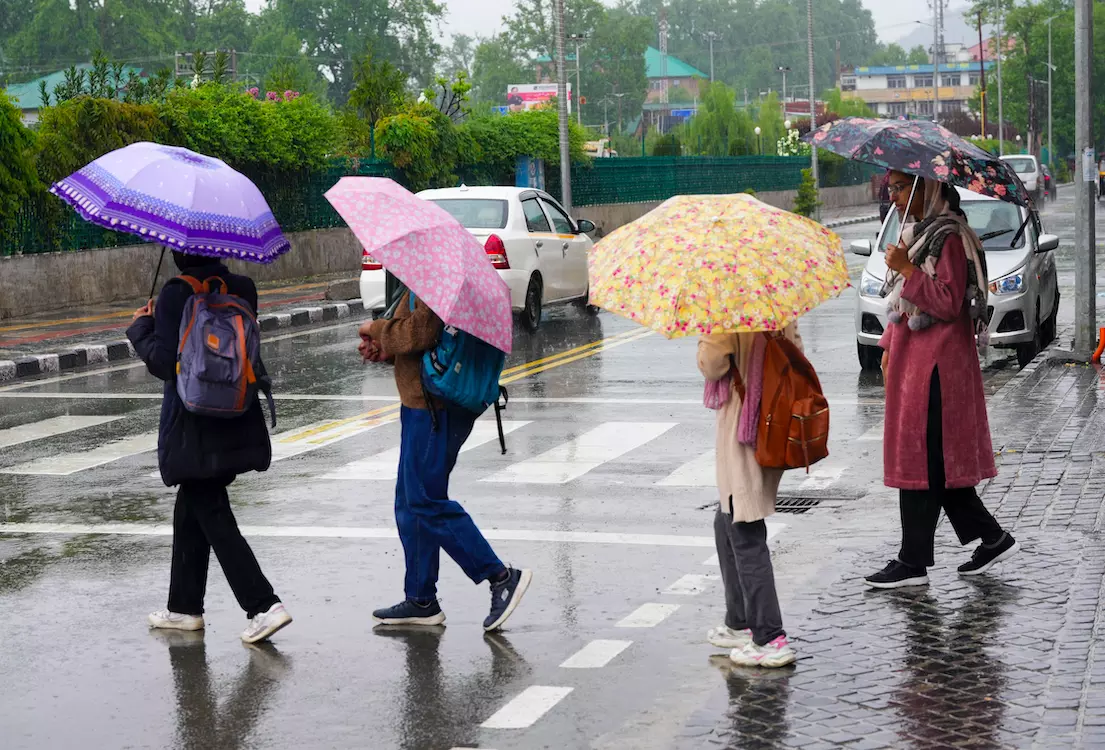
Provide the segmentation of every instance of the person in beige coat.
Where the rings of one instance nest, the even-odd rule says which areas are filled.
[[[731,383],[728,401],[717,411],[716,455],[719,507],[714,519],[715,537],[726,600],[725,623],[709,631],[708,640],[714,646],[731,649],[730,657],[735,663],[745,666],[782,667],[795,661],[796,653],[789,644],[784,630],[767,540],[767,528],[764,519],[773,514],[783,471],[763,469],[755,459],[755,447],[738,442],[738,426],[743,404],[735,385]],[[750,333],[724,334],[700,336],[697,359],[700,372],[709,380],[720,380],[727,377],[733,362],[737,364],[743,383],[747,384],[755,336],[765,335]],[[796,325],[792,323],[783,333],[800,347],[802,343]]]

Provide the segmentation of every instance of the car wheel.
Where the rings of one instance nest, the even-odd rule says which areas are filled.
[[[1042,323],[1039,319],[1039,313],[1037,309],[1036,322],[1032,341],[1025,344],[1017,345],[1016,350],[1019,367],[1022,369],[1032,362],[1042,349],[1044,345],[1042,342],[1043,335],[1042,330]]]
[[[534,276],[531,280],[527,289],[524,308],[521,315],[521,321],[525,329],[531,333],[536,332],[540,326],[542,315],[542,296],[543,290],[542,283],[539,277]]]
[[[878,372],[881,368],[883,350],[880,347],[861,344],[857,343],[858,358],[862,370],[866,372]]]
[[[592,316],[596,316],[601,312],[601,308],[597,306],[589,304],[589,290],[585,295],[576,301],[576,306],[587,315]]]
[[[1057,321],[1059,305],[1061,297],[1056,293],[1055,303],[1051,314],[1044,324],[1043,339],[1043,345],[1046,346],[1054,342],[1057,336]]]

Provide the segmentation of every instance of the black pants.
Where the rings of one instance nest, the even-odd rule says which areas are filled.
[[[781,635],[785,635],[767,538],[767,527],[764,521],[733,523],[731,516],[717,510],[714,523],[715,536],[726,601],[726,626],[734,630],[751,629],[756,645],[765,645]]]
[[[965,545],[980,539],[985,543],[997,542],[1003,534],[1002,528],[985,507],[974,488],[945,489],[946,482],[942,434],[942,405],[939,372],[934,369],[931,382],[927,418],[927,455],[929,490],[900,490],[900,507],[902,526],[902,543],[899,560],[908,565],[919,568],[934,566],[934,537],[941,510],[945,512],[961,544]]]
[[[227,487],[233,478],[184,482],[179,487],[175,506],[171,577],[168,607],[171,612],[202,616],[210,553],[213,549],[237,601],[250,619],[280,601],[262,572],[250,547],[240,532],[229,503]]]

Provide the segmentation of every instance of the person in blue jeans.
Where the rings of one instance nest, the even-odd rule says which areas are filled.
[[[443,328],[442,320],[419,299],[412,310],[407,292],[402,295],[391,318],[368,322],[361,326],[359,351],[366,361],[393,362],[401,403],[401,447],[396,490],[395,517],[405,556],[404,602],[374,611],[373,618],[382,625],[441,625],[446,619],[436,596],[441,549],[448,554],[474,583],[490,582],[491,609],[483,624],[486,631],[498,630],[514,612],[533,578],[530,570],[512,568],[502,563],[463,506],[448,497],[448,482],[460,451],[473,429],[476,414],[443,402],[428,403],[421,382],[422,356],[437,345]]]

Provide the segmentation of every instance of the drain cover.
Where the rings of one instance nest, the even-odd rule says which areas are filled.
[[[804,513],[819,505],[822,500],[819,499],[804,497],[777,497],[776,506],[776,512],[799,514]]]

